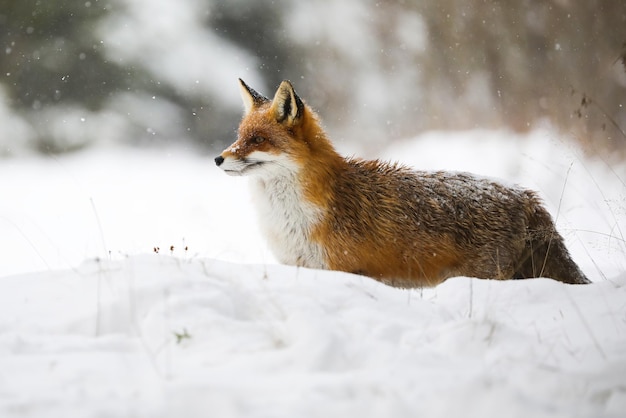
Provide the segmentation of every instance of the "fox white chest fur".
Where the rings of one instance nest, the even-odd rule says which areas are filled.
[[[254,202],[259,218],[259,224],[271,250],[280,262],[291,265],[304,266],[314,268],[327,268],[323,255],[323,251],[320,245],[313,242],[309,238],[311,230],[321,217],[321,210],[302,198],[296,175],[287,173],[282,175],[254,178],[251,183]]]

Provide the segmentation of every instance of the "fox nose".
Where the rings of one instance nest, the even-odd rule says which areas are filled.
[[[217,166],[219,166],[224,162],[224,158],[220,155],[221,156],[216,157],[214,160]]]

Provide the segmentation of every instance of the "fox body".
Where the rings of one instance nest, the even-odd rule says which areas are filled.
[[[346,158],[339,155],[328,139],[314,111],[299,98],[290,82],[283,81],[271,101],[239,80],[245,110],[236,141],[214,160],[229,175],[249,175],[262,231],[275,255],[282,263],[313,268],[338,270],[365,275],[395,286],[412,287],[435,285],[453,276],[501,279],[548,277],[567,283],[588,283],[587,279],[572,260],[550,216],[534,192],[465,173],[416,171],[397,164]]]

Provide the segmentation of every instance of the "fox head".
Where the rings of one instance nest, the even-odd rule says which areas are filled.
[[[216,164],[229,175],[253,175],[268,176],[297,171],[315,146],[316,130],[320,129],[314,113],[302,101],[289,81],[283,81],[278,88],[272,100],[262,96],[239,78],[240,89],[244,107],[244,116],[239,126],[237,140],[225,150],[215,160]]]

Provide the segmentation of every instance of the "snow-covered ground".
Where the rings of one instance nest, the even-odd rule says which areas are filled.
[[[462,278],[452,279],[434,289],[414,290],[393,289],[362,276],[277,266],[258,232],[245,178],[227,177],[213,165],[212,157],[178,149],[152,150],[102,148],[62,157],[25,157],[0,163],[0,417],[252,416],[263,417],[349,416],[438,417],[622,417],[626,415],[626,197],[626,166],[587,159],[550,130],[539,130],[522,138],[508,132],[431,133],[391,147],[382,155],[421,168],[442,168],[494,176],[540,191],[575,259],[595,283],[588,286],[568,286],[546,279],[500,282]]]

